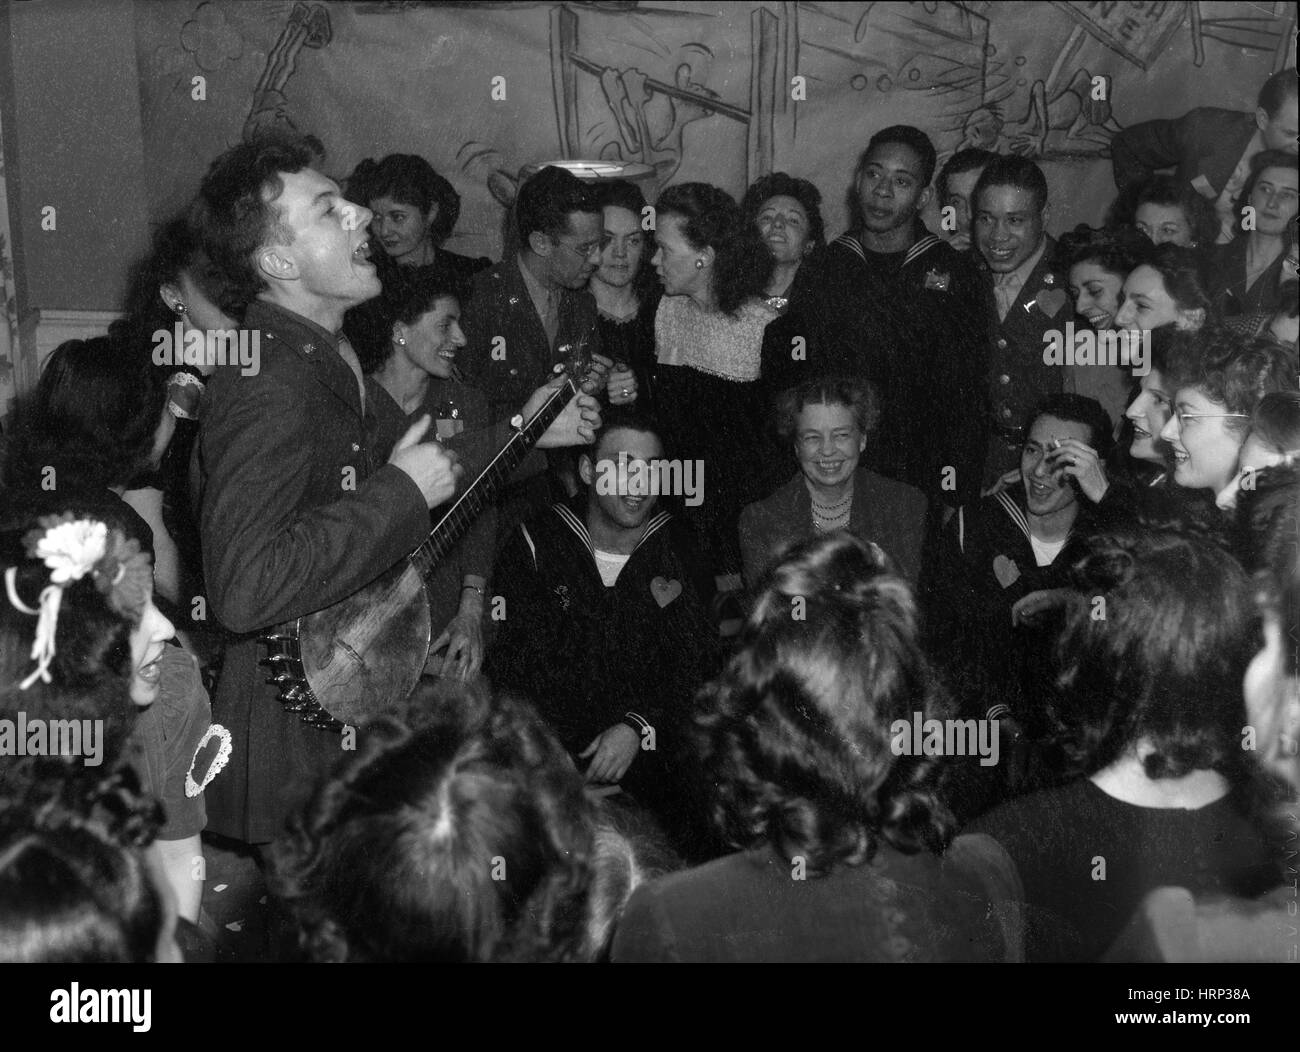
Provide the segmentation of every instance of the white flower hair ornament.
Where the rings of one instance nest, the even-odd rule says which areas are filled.
[[[146,553],[141,553],[137,542],[97,520],[75,518],[70,512],[60,516],[46,516],[38,520],[40,527],[29,532],[24,539],[25,548],[32,557],[41,560],[50,571],[50,582],[42,589],[35,609],[24,603],[17,591],[17,566],[7,568],[5,575],[7,597],[15,609],[38,618],[31,653],[37,667],[18,685],[25,691],[38,679],[51,682],[49,668],[55,655],[57,622],[65,587],[89,575],[116,614],[137,622],[147,602],[152,580],[151,560]]]

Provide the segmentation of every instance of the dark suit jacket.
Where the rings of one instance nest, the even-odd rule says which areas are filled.
[[[368,379],[367,413],[363,416],[356,379],[324,331],[299,316],[259,300],[248,309],[244,326],[260,333],[260,372],[246,377],[236,368],[219,368],[207,384],[195,454],[202,543],[210,609],[223,626],[240,636],[228,649],[216,693],[213,719],[231,731],[234,748],[227,771],[207,788],[210,830],[255,844],[280,835],[287,814],[308,787],[340,754],[340,736],[308,726],[282,708],[257,661],[266,655],[257,633],[277,624],[324,609],[368,584],[421,543],[430,523],[425,502],[412,478],[384,462],[398,435],[381,429],[372,405],[382,392]]]
[[[927,506],[926,498],[919,490],[860,467],[854,474],[854,492],[849,531],[864,541],[873,542],[895,561],[904,577],[915,584],[919,576]],[[739,526],[745,583],[752,589],[779,550],[786,544],[813,537],[811,498],[801,472],[765,500],[751,504],[741,513]]]
[[[1206,290],[1216,311],[1225,318],[1234,318],[1254,312],[1271,315],[1280,305],[1280,287],[1286,247],[1248,290],[1246,267],[1250,235],[1240,235],[1227,244],[1208,246],[1204,254],[1204,269],[1206,273]]]
[[[1255,114],[1208,107],[1194,109],[1176,119],[1146,121],[1122,130],[1110,140],[1115,184],[1122,191],[1158,170],[1173,167],[1178,180],[1193,185],[1202,196],[1217,198],[1226,185],[1257,129]],[[1206,184],[1213,193],[1207,193]]]
[[[549,379],[551,367],[565,356],[557,349],[574,341],[584,341],[592,354],[600,350],[598,313],[594,298],[585,291],[561,290],[559,310],[559,329],[554,350],[548,342],[546,332],[520,272],[518,257],[514,254],[473,277],[470,298],[462,314],[461,325],[468,343],[458,356],[458,364],[467,381],[483,390],[489,401],[492,424],[506,420],[519,411],[531,393]],[[496,339],[504,338],[503,349]]]

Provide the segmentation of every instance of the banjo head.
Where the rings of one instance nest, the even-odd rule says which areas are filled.
[[[431,626],[427,598],[418,574],[411,566],[400,566],[368,587],[332,607],[300,620],[301,660],[310,689],[320,706],[343,725],[356,726],[409,698],[419,679],[431,640]]]

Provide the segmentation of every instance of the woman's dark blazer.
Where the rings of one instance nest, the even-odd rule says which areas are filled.
[[[853,475],[854,495],[848,531],[861,539],[876,544],[898,565],[903,577],[915,585],[919,575],[928,501],[919,490],[864,468],[859,468]],[[812,522],[811,498],[803,477],[800,473],[764,500],[748,505],[740,515],[739,528],[745,583],[752,590],[779,550],[789,543],[812,537],[815,532]]]

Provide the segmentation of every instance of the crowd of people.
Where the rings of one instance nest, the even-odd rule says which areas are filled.
[[[895,125],[872,134],[852,176],[850,229],[828,239],[816,185],[790,172],[763,174],[739,198],[704,182],[646,188],[543,166],[518,188],[500,261],[449,252],[461,204],[454,186],[419,156],[393,153],[331,179],[321,142],[292,131],[263,132],[218,156],[185,211],[160,228],[108,335],[61,344],[8,418],[0,477],[0,961],[211,960],[215,936],[203,913],[204,831],[255,847],[289,959],[325,961],[914,961],[1293,960],[1300,723],[1300,364],[1297,360],[1297,79],[1287,69],[1266,80],[1254,114],[1212,109],[1123,129],[1112,145],[1117,196],[1097,225],[1053,234],[1045,174],[1030,158],[965,148],[943,161],[923,129]]]

